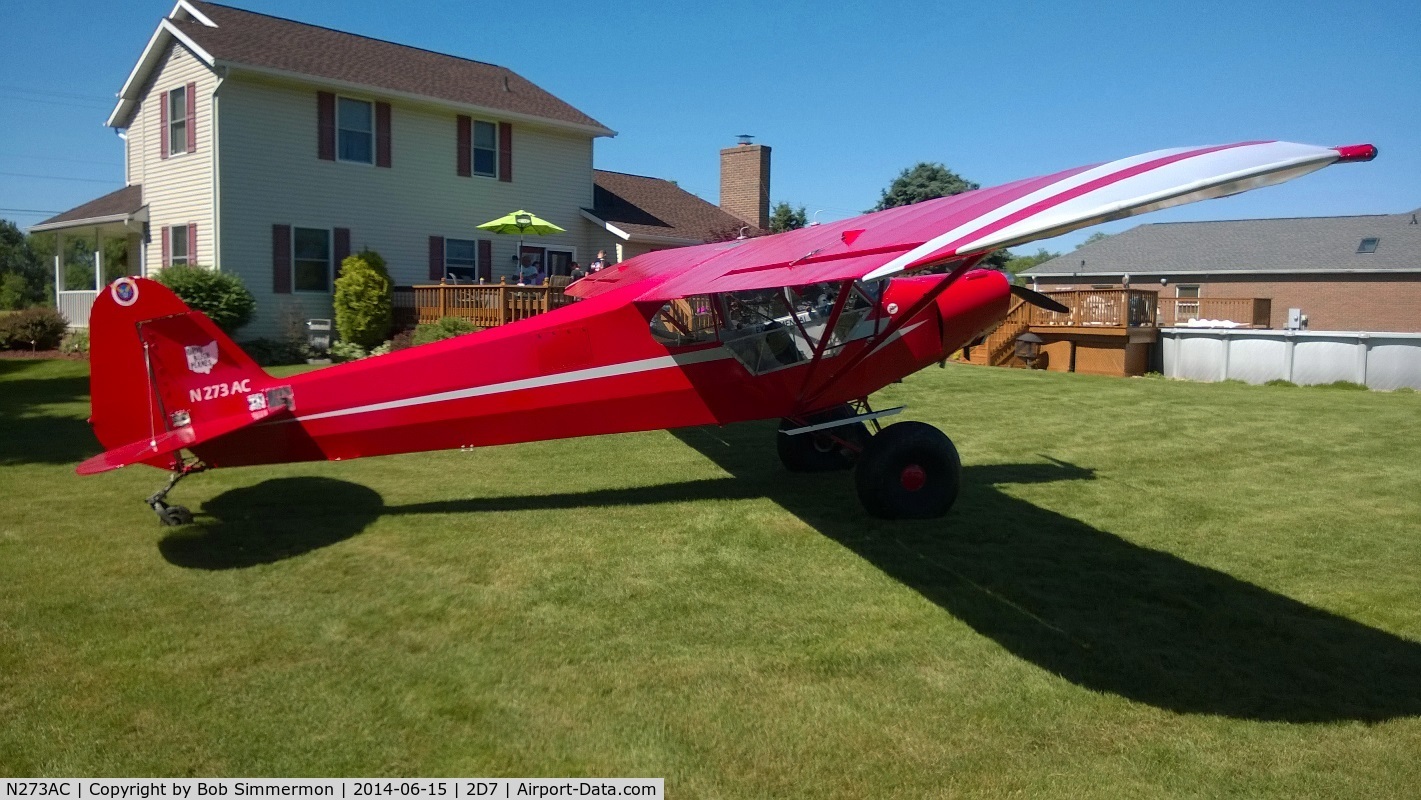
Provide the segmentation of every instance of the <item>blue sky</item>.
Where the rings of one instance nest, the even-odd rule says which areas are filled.
[[[1340,165],[1282,186],[1094,228],[1115,233],[1139,222],[1401,212],[1421,208],[1421,9],[1413,2],[1258,2],[946,3],[535,3],[522,19],[500,12],[517,4],[440,1],[392,4],[363,0],[231,0],[239,7],[507,66],[620,133],[596,143],[596,167],[671,179],[714,203],[718,196],[718,151],[744,132],[773,147],[772,199],[800,205],[827,221],[868,209],[899,171],[920,161],[938,161],[984,186],[1165,147],[1275,138],[1324,145],[1373,142],[1382,154],[1370,164]],[[103,123],[118,91],[170,1],[135,0],[122,3],[63,1],[4,5],[0,20],[10,42],[0,55],[0,216],[26,225],[122,186],[122,143]],[[1090,233],[1085,230],[1044,244],[1068,250]]]

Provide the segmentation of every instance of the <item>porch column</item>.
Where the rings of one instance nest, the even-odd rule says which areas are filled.
[[[94,269],[94,288],[96,292],[102,289],[104,285],[103,277],[102,248],[102,237],[98,228],[95,228]]]
[[[63,245],[63,234],[56,231],[56,249],[54,258],[55,262],[55,305],[59,308],[60,294],[64,289],[64,274],[62,258],[64,250]]]

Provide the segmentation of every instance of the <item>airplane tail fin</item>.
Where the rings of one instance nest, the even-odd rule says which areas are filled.
[[[139,462],[169,469],[178,465],[178,450],[261,419],[270,413],[267,391],[273,380],[203,313],[191,309],[165,286],[146,278],[118,278],[98,295],[90,315],[91,426],[107,452],[78,465],[79,474],[90,474]]]

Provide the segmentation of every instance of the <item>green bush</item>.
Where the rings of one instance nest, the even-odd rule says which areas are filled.
[[[330,356],[337,361],[352,361],[364,358],[368,355],[367,349],[356,343],[344,340],[337,340],[331,344],[329,351]]]
[[[444,317],[434,323],[421,324],[416,329],[411,343],[416,346],[455,337],[461,335],[474,332],[474,326],[466,320],[452,317]]]
[[[190,307],[204,313],[221,329],[230,334],[250,321],[255,309],[255,298],[237,276],[196,266],[173,266],[158,272],[157,280],[169,288]]]
[[[0,316],[0,349],[52,350],[56,348],[67,330],[67,323],[63,316],[54,308],[38,307],[23,310]]]
[[[335,280],[334,301],[335,325],[341,340],[359,346],[364,352],[379,345],[389,337],[392,321],[393,284],[390,279],[383,259],[375,252],[367,249],[343,259],[340,276]]]
[[[62,339],[59,345],[59,350],[66,354],[80,354],[87,355],[90,347],[90,340],[88,330],[78,330],[66,334]]]
[[[279,366],[305,363],[310,356],[310,347],[301,341],[292,339],[278,340],[261,338],[241,343],[241,347],[261,366]]]
[[[1297,384],[1291,381],[1284,379],[1272,379],[1264,383],[1265,386],[1284,387],[1288,387],[1297,388]]]
[[[1341,390],[1362,391],[1367,391],[1370,389],[1366,385],[1350,381],[1340,380],[1325,384],[1319,384],[1318,388]]]

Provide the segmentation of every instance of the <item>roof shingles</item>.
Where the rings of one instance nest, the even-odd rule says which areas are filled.
[[[604,136],[613,133],[601,123],[552,95],[507,68],[212,3],[190,0],[192,5],[218,25],[212,28],[195,19],[172,19],[172,23],[216,60],[431,98],[555,121],[591,129]]]
[[[738,218],[667,180],[594,169],[594,208],[587,210],[598,218],[634,236],[666,237],[701,242],[732,238],[746,223]],[[747,235],[757,235],[762,232],[753,226],[748,226]]]
[[[1273,273],[1406,272],[1421,271],[1421,226],[1413,213],[1386,215],[1143,224],[1038,265],[1024,274],[1037,276],[1072,275]],[[1380,239],[1374,253],[1358,253],[1361,240],[1374,237]]]

